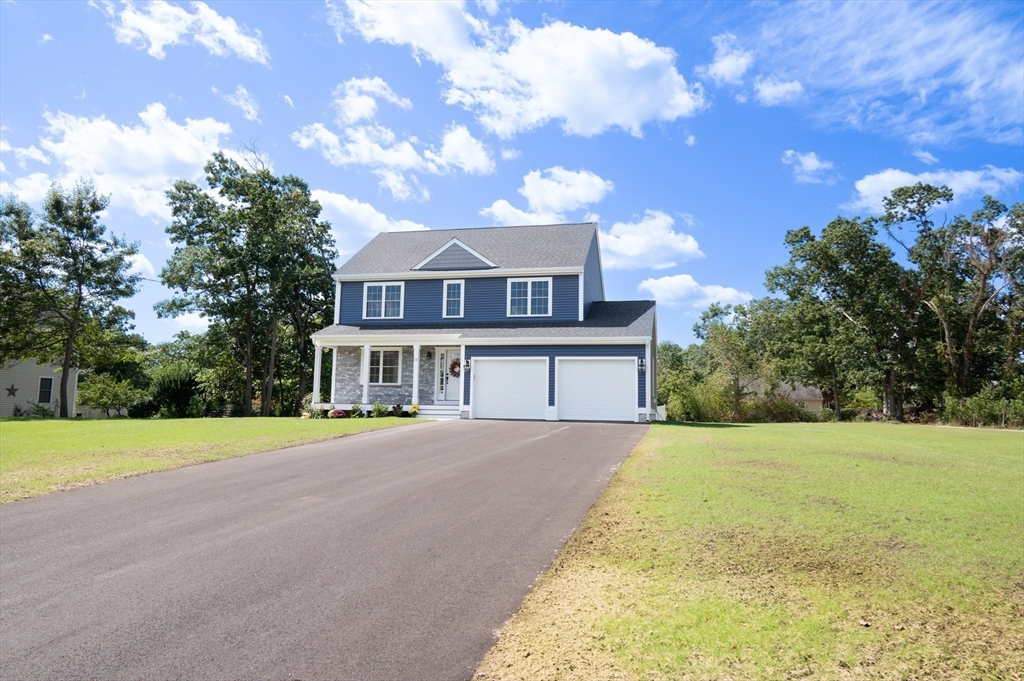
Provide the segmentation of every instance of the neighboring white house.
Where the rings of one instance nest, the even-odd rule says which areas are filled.
[[[776,391],[779,395],[786,398],[795,403],[800,407],[816,413],[823,412],[823,394],[818,388],[806,386],[798,382],[788,383],[783,381]],[[764,397],[765,390],[759,380],[751,380],[745,385],[745,389],[759,397]]]
[[[0,368],[0,417],[14,417],[16,407],[22,412],[28,411],[34,402],[48,408],[58,415],[61,374],[59,365],[41,366],[34,360],[10,361]],[[72,369],[68,384],[69,414],[76,414],[77,383],[78,375],[77,369]]]

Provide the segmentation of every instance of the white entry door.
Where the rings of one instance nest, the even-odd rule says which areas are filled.
[[[461,350],[457,348],[437,348],[437,366],[435,374],[437,378],[436,401],[441,402],[458,403],[460,399]]]
[[[556,403],[559,420],[612,421],[637,421],[638,386],[637,360],[633,358],[556,358]]]
[[[490,358],[480,357],[472,359],[472,390],[470,394],[472,418],[477,418],[542,420],[546,419],[548,400],[548,358]]]

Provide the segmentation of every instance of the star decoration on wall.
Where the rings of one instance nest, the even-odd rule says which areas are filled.
[[[7,388],[7,395],[12,397],[16,396],[18,389],[12,383],[11,387]]]

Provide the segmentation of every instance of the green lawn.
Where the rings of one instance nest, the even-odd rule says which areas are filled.
[[[327,419],[315,420],[288,418],[143,420],[0,420],[0,501],[11,501],[108,480],[271,450],[353,434],[358,432],[410,425],[423,420],[391,418],[375,419]]]
[[[865,424],[778,424],[749,426],[657,424],[625,464],[564,550],[506,627],[478,670],[488,679],[1024,679],[1024,432]]]

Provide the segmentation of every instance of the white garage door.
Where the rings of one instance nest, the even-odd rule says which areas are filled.
[[[636,362],[635,358],[593,359],[557,358],[556,381],[558,419],[564,420],[635,421],[637,412],[637,392],[638,388]]]
[[[470,395],[473,418],[516,419],[545,420],[548,401],[548,371],[546,358],[520,358],[510,359],[488,358],[471,358],[472,387]]]

